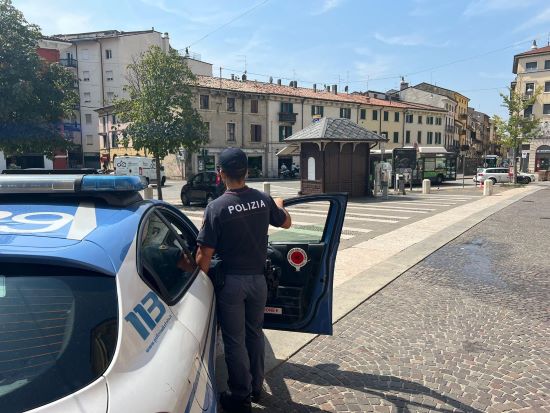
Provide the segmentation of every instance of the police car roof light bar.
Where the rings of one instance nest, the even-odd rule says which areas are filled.
[[[147,187],[147,183],[143,177],[137,176],[84,175],[0,175],[0,194],[18,194],[87,193],[102,193],[107,192],[111,193],[122,192],[126,193],[139,191]]]

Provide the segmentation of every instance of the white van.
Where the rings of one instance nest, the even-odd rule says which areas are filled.
[[[135,175],[144,176],[148,183],[156,183],[156,169],[155,160],[151,158],[136,156],[119,156],[114,159],[115,175]],[[163,166],[161,166],[161,186],[164,186],[166,179]]]

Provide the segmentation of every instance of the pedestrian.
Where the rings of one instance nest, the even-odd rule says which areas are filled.
[[[217,197],[221,195],[225,190],[225,186],[221,176],[221,170],[219,165],[217,165],[216,168],[216,178],[215,182],[216,190],[216,195]]]
[[[230,412],[251,412],[251,401],[259,401],[263,389],[265,345],[262,328],[267,297],[267,288],[264,272],[267,255],[268,229],[270,224],[277,227],[289,228],[291,224],[291,216],[283,207],[283,200],[279,198],[275,200],[265,193],[248,187],[245,181],[248,164],[246,154],[238,148],[227,148],[219,156],[222,178],[227,188],[226,192],[208,205],[205,211],[202,227],[197,239],[198,246],[197,263],[204,272],[208,272],[213,254],[216,253],[221,260],[221,265],[225,280],[223,286],[216,293],[217,313],[222,332],[228,375],[228,391],[220,394],[220,402],[224,410]]]

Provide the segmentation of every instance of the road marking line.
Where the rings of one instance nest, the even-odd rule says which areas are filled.
[[[403,216],[385,215],[373,214],[353,212],[346,211],[346,217],[349,214],[356,216],[363,217],[385,218],[402,219],[409,219],[409,216]],[[299,208],[291,207],[287,209],[291,214],[295,211],[306,211],[318,213],[327,213],[327,210],[318,209],[304,208]]]
[[[352,227],[344,227],[346,226],[342,227],[343,231],[347,231],[361,233],[368,233],[373,231],[371,229],[367,229]],[[302,225],[300,226],[316,225],[323,226],[323,228],[325,224],[324,222],[316,223],[297,221],[292,220],[292,225]]]
[[[347,210],[352,209],[380,210],[394,212],[401,212],[403,211],[409,213],[427,214],[427,213],[432,211],[436,211],[436,209],[428,208],[423,208],[423,210],[418,210],[418,208],[396,207],[389,207],[379,206],[376,204],[352,204],[348,203]],[[300,208],[305,209],[305,206],[299,206]]]
[[[392,220],[388,220],[372,218],[355,217],[349,216],[346,215],[345,219],[348,220],[352,220],[370,222],[394,223],[398,223],[400,221]],[[326,218],[326,214],[307,213],[297,212],[293,212],[293,215],[311,216],[324,217]]]

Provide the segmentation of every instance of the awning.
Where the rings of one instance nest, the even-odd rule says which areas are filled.
[[[292,145],[285,146],[283,149],[276,153],[276,156],[296,156],[300,155],[300,145],[298,144],[290,144]]]
[[[444,147],[426,146],[419,146],[418,149],[419,153],[434,154],[441,154],[452,153],[447,151]]]

